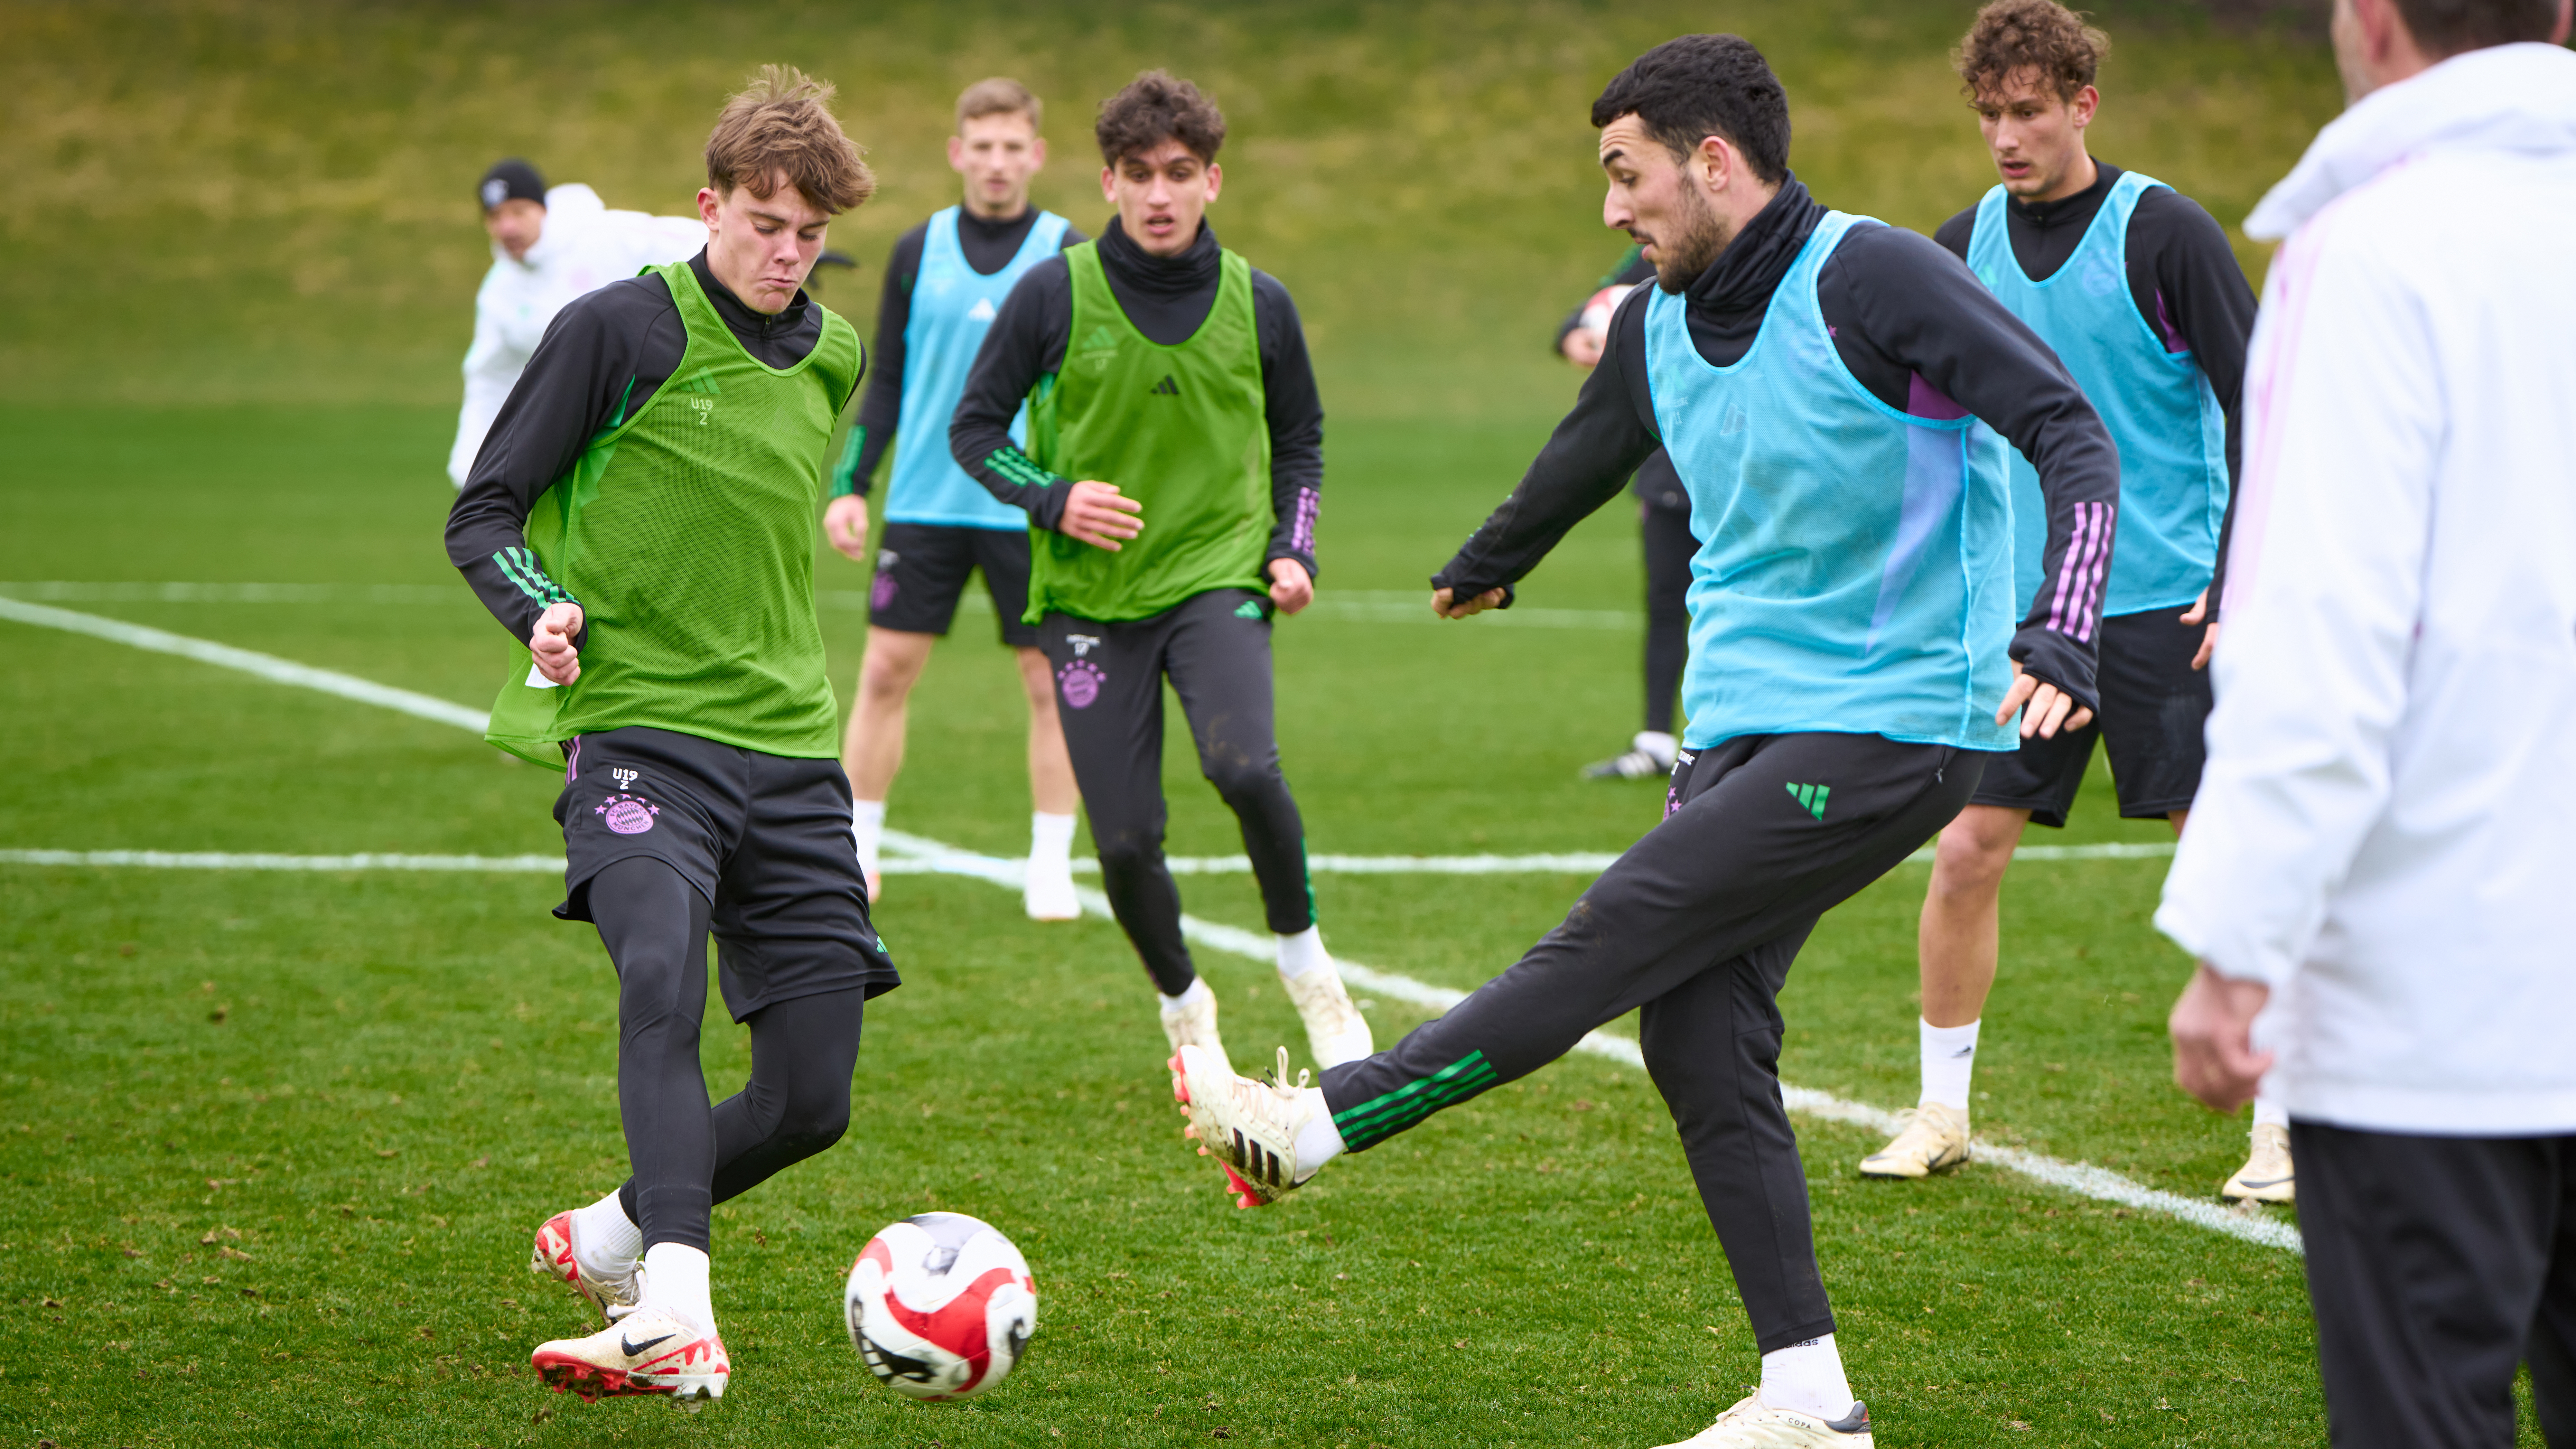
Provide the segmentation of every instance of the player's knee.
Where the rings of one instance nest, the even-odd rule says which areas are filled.
[[[802,1158],[826,1150],[841,1140],[848,1128],[850,1116],[850,1097],[845,1088],[837,1094],[821,1093],[789,1103],[771,1138]]]
[[[1097,854],[1105,874],[1120,874],[1149,869],[1163,860],[1163,832],[1158,828],[1135,827],[1100,829],[1095,817],[1094,825]]]
[[[1203,775],[1226,802],[1237,807],[1256,801],[1283,787],[1283,778],[1275,756],[1257,759],[1241,752],[1220,748],[1203,757],[1201,762]]]

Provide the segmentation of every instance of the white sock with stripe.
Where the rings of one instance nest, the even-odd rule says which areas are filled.
[[[1919,1039],[1921,1082],[1920,1105],[1939,1103],[1967,1113],[1975,1050],[1981,1021],[1944,1029],[1919,1020]]]
[[[1850,1414],[1855,1402],[1832,1334],[1764,1354],[1759,1398],[1764,1407],[1806,1414],[1829,1420],[1841,1420]]]

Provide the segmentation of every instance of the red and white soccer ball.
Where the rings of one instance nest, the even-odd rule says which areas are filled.
[[[1003,1379],[1017,1363],[1036,1325],[1036,1294],[1025,1259],[1003,1234],[974,1216],[934,1211],[891,1224],[870,1240],[854,1265],[846,1284],[846,1318],[853,1341],[867,1367],[890,1389],[917,1400],[952,1400],[978,1395]]]

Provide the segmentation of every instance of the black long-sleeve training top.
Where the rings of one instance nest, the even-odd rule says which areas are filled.
[[[2125,241],[2125,269],[2134,306],[2154,335],[2179,338],[2203,372],[2225,414],[2225,454],[2232,489],[2221,525],[2216,574],[2208,594],[2213,619],[2222,589],[2241,464],[2241,401],[2248,346],[2259,305],[2219,225],[2197,202],[2167,187],[2147,189],[2137,200]],[[2096,159],[2097,180],[2081,192],[2052,202],[2032,203],[2006,198],[2007,235],[2016,261],[2032,281],[2045,281],[2071,259],[2123,169]],[[1964,261],[1969,251],[1978,209],[1973,205],[1947,220],[1935,233],[1935,240]]]
[[[928,221],[907,230],[893,245],[884,279],[868,381],[854,425],[851,445],[845,448],[835,474],[832,493],[866,496],[875,470],[897,435],[905,370],[909,304],[920,267]],[[956,226],[964,260],[978,275],[991,276],[1001,272],[1017,255],[1041,213],[1034,205],[1005,221],[986,220],[961,205]],[[1068,248],[1087,239],[1078,228],[1066,227],[1061,245]]]
[[[1069,264],[1059,255],[1038,263],[1015,285],[987,335],[952,421],[949,441],[957,464],[1006,504],[1024,509],[1038,526],[1058,531],[1070,480],[1052,476],[1048,484],[1023,484],[988,465],[996,455],[1008,455],[1026,476],[1042,472],[1013,446],[1007,430],[1021,403],[1041,377],[1060,371],[1071,328],[1072,294]],[[1319,570],[1311,546],[1298,546],[1299,490],[1321,491],[1323,413],[1300,320],[1285,286],[1256,267],[1250,277],[1270,443],[1274,528],[1263,560],[1296,559],[1314,576]],[[1220,281],[1220,247],[1212,228],[1203,221],[1193,245],[1174,258],[1152,257],[1128,239],[1114,216],[1097,243],[1110,291],[1132,324],[1156,345],[1175,346],[1196,333],[1216,301]]]
[[[1867,391],[1895,410],[1913,411],[1945,399],[1981,419],[2034,463],[2047,500],[2049,546],[2041,595],[2032,601],[2009,649],[2012,658],[2089,707],[2096,704],[2093,653],[2047,627],[2078,503],[2118,504],[2118,458],[2105,426],[2054,354],[1954,257],[1921,235],[1895,227],[1857,227],[1848,232],[1818,275],[1819,305],[1840,359]],[[1613,316],[1603,359],[1520,483],[1431,582],[1461,599],[1516,584],[1581,520],[1617,494],[1640,463],[1661,445],[1648,386],[1644,290],[1630,293]],[[1696,350],[1713,366],[1739,362],[1759,332],[1774,291],[1826,212],[1793,175],[1685,292],[1686,322]]]
[[[569,470],[593,437],[639,410],[680,365],[688,339],[678,308],[661,276],[647,274],[614,282],[578,298],[556,315],[502,407],[452,508],[444,534],[449,557],[496,619],[518,640],[527,641],[546,605],[538,594],[564,595],[551,581],[536,573],[533,591],[505,571],[496,557],[505,549],[525,549],[525,524],[539,497]],[[777,315],[756,313],[714,278],[703,250],[688,263],[727,327],[754,358],[774,368],[791,368],[811,352],[822,334],[823,313],[802,289]],[[533,574],[532,558],[521,562],[519,573]],[[587,644],[587,624],[575,645]]]
[[[1667,455],[1659,450],[1639,466],[1633,481],[1636,494],[1648,506],[1686,515],[1689,506],[1687,494]],[[1642,248],[1632,245],[1617,267],[1597,281],[1595,291],[1614,285],[1637,286],[1652,282],[1657,274],[1653,265],[1642,257]],[[1579,305],[1564,317],[1554,335],[1550,348],[1561,356],[1565,338],[1580,326],[1584,305]]]

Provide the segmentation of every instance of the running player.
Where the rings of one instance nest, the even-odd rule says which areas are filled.
[[[476,294],[474,336],[462,366],[464,392],[447,471],[461,490],[498,411],[555,316],[570,301],[607,283],[633,276],[641,267],[684,259],[704,243],[704,227],[696,217],[663,217],[606,208],[592,187],[575,182],[548,187],[530,162],[512,157],[492,164],[475,188],[493,260]]]
[[[725,106],[706,145],[708,184],[697,196],[708,241],[695,257],[601,289],[567,307],[507,401],[447,524],[448,554],[489,608],[529,650],[493,708],[493,743],[567,771],[556,809],[569,857],[563,919],[593,921],[619,976],[618,1098],[633,1176],[593,1204],[554,1215],[537,1231],[531,1270],[561,1277],[612,1321],[605,1331],[538,1346],[531,1362],[560,1392],[721,1397],[730,1371],[709,1294],[709,1209],[837,1141],[846,1126],[865,998],[899,984],[872,926],[850,834],[850,791],[835,754],[835,710],[815,608],[812,568],[827,446],[864,365],[856,331],[802,290],[833,216],[865,201],[875,182],[827,108],[831,87],[772,66]],[[711,931],[727,1009],[750,1029],[751,1078],[742,1091],[711,1109],[698,1059]]]
[[[1689,531],[1689,500],[1668,458],[1660,449],[1638,468],[1633,487],[1639,499],[1646,596],[1643,724],[1626,751],[1586,767],[1584,776],[1596,779],[1641,779],[1669,776],[1679,745],[1674,730],[1674,708],[1688,651],[1688,599],[1689,561],[1697,546]],[[1557,334],[1557,352],[1586,372],[1598,364],[1606,339],[1608,311],[1601,303],[1654,277],[1653,267],[1633,245],[1617,267],[1602,278],[1592,300],[1566,317]]]
[[[1323,1073],[1320,1089],[1248,1081],[1193,1046],[1173,1058],[1194,1135],[1221,1156],[1241,1205],[1276,1199],[1341,1151],[1361,1150],[1566,1053],[1587,1032],[1640,1007],[1642,1055],[1671,1112],[1762,1351],[1762,1386],[1689,1443],[1702,1446],[1869,1445],[1869,1417],[1848,1388],[1814,1248],[1805,1183],[1777,1081],[1780,987],[1818,916],[1903,861],[1971,798],[1988,755],[2027,733],[2082,726],[2089,712],[2099,603],[2097,561],[2113,536],[2119,465],[2102,423],[2043,345],[1949,254],[1913,233],[1823,208],[1786,169],[1790,117],[1783,90],[1754,46],[1733,35],[1689,35],[1655,48],[1613,80],[1591,109],[1609,186],[1603,219],[1641,243],[1658,276],[1618,308],[1603,359],[1517,489],[1434,579],[1434,608],[1453,619],[1495,607],[1577,521],[1610,500],[1660,443],[1691,495],[1694,533],[1686,731],[1661,824],[1630,849],[1519,963],[1386,1052]],[[2005,441],[2038,461],[2050,568],[2015,629]]]
[[[2063,827],[2099,740],[2107,751],[2123,818],[2166,818],[2179,834],[2202,775],[2204,722],[2213,701],[2204,665],[2217,623],[2207,619],[2238,451],[2235,422],[2256,302],[2217,223],[2196,203],[2155,179],[2090,158],[2084,133],[2100,102],[2093,81],[2108,40],[2054,0],[1994,0],[1980,11],[1954,57],[2001,179],[1979,203],[1949,220],[1936,236],[2054,350],[2106,419],[2122,459],[2119,547],[2108,575],[2100,654],[2101,711],[2094,725],[2032,740],[1990,765],[1971,803],[1940,837],[1919,929],[1921,1102],[1904,1131],[1859,1166],[1867,1176],[1916,1179],[1968,1159],[1970,1083],[1983,1006],[1997,971],[2000,884],[2027,824]],[[2258,1106],[2252,1160],[2222,1189],[2228,1197],[2291,1200],[2286,1120]],[[2037,588],[2041,570],[2037,481],[2026,462],[2015,460],[2016,590]]]
[[[866,557],[867,487],[890,444],[895,455],[870,597],[870,629],[842,751],[855,798],[854,834],[872,900],[880,892],[879,849],[888,796],[905,750],[908,697],[939,638],[947,633],[971,574],[980,569],[1006,645],[1014,650],[1029,705],[1028,765],[1035,806],[1023,908],[1035,920],[1079,917],[1069,857],[1078,797],[1057,716],[1050,670],[1034,629],[1024,622],[1029,570],[1028,518],[1021,510],[1001,504],[956,466],[948,451],[947,432],[967,371],[1000,304],[1031,266],[1084,239],[1060,217],[1029,205],[1030,182],[1046,160],[1038,99],[1017,81],[992,77],[968,87],[957,100],[957,134],[948,141],[949,164],[965,178],[963,200],[899,237],[887,266],[870,382],[834,477],[824,525],[833,545],[853,560]],[[1024,437],[1023,418],[1012,423],[1014,440]]]
[[[1281,770],[1274,733],[1270,635],[1273,613],[1297,613],[1312,599],[1323,418],[1298,315],[1284,286],[1220,246],[1202,214],[1220,191],[1224,116],[1195,86],[1156,69],[1102,103],[1096,126],[1104,195],[1117,209],[1106,234],[1035,265],[1005,302],[969,378],[950,433],[955,461],[1031,520],[1032,574],[1028,612],[1054,671],[1064,731],[1114,911],[1162,996],[1162,1021],[1173,1048],[1193,1042],[1221,1053],[1216,1004],[1182,940],[1179,895],[1163,858],[1166,809],[1161,783],[1164,680],[1179,694],[1205,775],[1237,817],[1276,941],[1278,970],[1305,1023],[1314,1057],[1327,1066],[1367,1055],[1372,1039],[1320,939],[1307,875],[1302,822]],[[1024,402],[1031,408],[1026,452],[1008,431]]]

